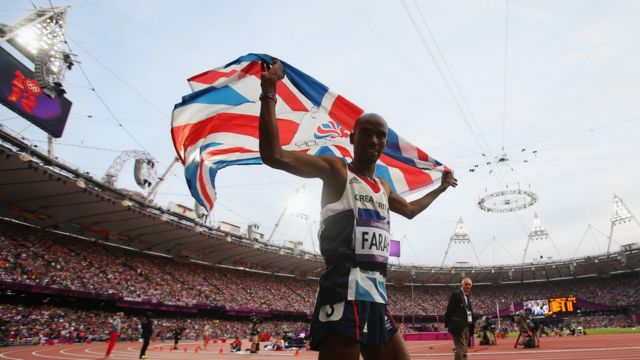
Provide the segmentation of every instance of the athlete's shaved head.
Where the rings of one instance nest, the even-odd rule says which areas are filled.
[[[383,124],[386,129],[388,129],[388,125],[384,118],[381,116],[375,113],[368,113],[361,115],[356,121],[354,127],[354,132],[358,129],[360,124],[363,123],[367,123],[371,121],[379,122]]]

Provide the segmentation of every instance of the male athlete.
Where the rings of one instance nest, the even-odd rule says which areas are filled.
[[[259,130],[259,148],[263,164],[306,178],[320,178],[323,183],[321,205],[322,222],[319,235],[320,249],[326,264],[326,269],[319,281],[319,290],[311,326],[311,348],[319,351],[319,359],[359,359],[361,353],[364,359],[409,359],[409,355],[397,326],[388,310],[385,284],[390,235],[389,224],[389,210],[409,218],[413,218],[425,209],[450,186],[456,187],[457,181],[451,173],[444,173],[440,186],[419,199],[409,202],[393,191],[388,183],[374,176],[376,163],[387,145],[388,124],[380,115],[364,114],[356,122],[349,139],[354,148],[352,161],[348,163],[342,158],[327,156],[317,156],[281,149],[275,111],[277,82],[284,77],[282,63],[275,59],[272,66],[263,62],[261,78],[261,104]]]

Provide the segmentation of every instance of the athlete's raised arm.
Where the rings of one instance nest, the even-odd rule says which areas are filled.
[[[325,180],[331,180],[336,175],[335,170],[345,167],[337,157],[314,156],[298,152],[284,150],[281,145],[279,135],[275,109],[277,100],[276,93],[276,85],[284,76],[282,63],[275,58],[272,66],[262,61],[261,85],[262,93],[260,97],[261,103],[259,127],[259,148],[261,157],[264,164],[277,169],[283,170],[295,175],[307,178],[319,178]]]

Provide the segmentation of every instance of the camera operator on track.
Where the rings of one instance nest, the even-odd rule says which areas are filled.
[[[250,352],[253,353],[257,353],[260,349],[259,337],[260,333],[260,328],[259,328],[262,322],[260,318],[253,317],[252,320],[252,325],[250,333],[251,339],[251,345]]]

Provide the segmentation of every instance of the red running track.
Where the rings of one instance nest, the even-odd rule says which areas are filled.
[[[527,360],[575,359],[586,360],[604,359],[611,360],[640,359],[640,334],[621,334],[617,335],[592,335],[572,337],[541,338],[541,347],[534,349],[513,349],[514,339],[502,340],[497,346],[477,346],[469,351],[468,358],[482,360],[494,359]],[[180,344],[179,349],[170,351],[170,342],[152,344],[147,352],[149,360],[161,360],[184,359],[190,360],[235,359],[269,360],[286,359],[290,360],[305,359],[317,359],[317,352],[302,351],[297,354],[293,351],[280,352],[261,350],[259,354],[249,354],[229,353],[228,344],[210,344],[206,350],[196,350],[202,343],[184,342]],[[103,359],[106,348],[106,343],[29,346],[19,346],[0,348],[0,360],[20,360],[35,359],[42,360],[55,359],[62,360]],[[452,343],[448,341],[421,341],[417,342],[406,342],[413,359],[453,359]],[[122,342],[117,344],[109,360],[133,360],[138,358],[141,343]]]

